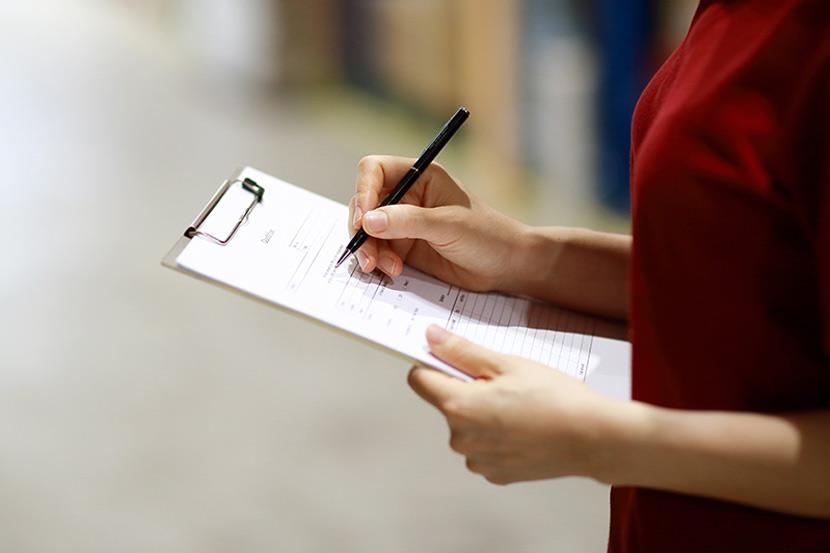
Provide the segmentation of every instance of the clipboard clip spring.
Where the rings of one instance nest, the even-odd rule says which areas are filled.
[[[251,212],[257,204],[261,202],[264,194],[264,188],[248,177],[243,179],[226,180],[210,201],[184,234],[188,238],[199,236],[206,238],[215,243],[224,246],[231,240],[242,225],[248,218]],[[236,184],[240,184],[241,188],[249,192],[253,195],[253,199],[244,212],[227,235],[223,238],[218,237],[210,233],[199,230],[199,228],[211,213],[228,190]]]

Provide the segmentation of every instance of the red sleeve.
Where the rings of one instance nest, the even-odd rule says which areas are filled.
[[[819,149],[820,154],[817,184],[818,194],[816,225],[817,237],[816,241],[819,294],[821,304],[823,340],[825,352],[830,359],[830,60],[825,65],[819,97],[821,117],[817,118],[819,122],[818,139],[821,145]]]
[[[788,146],[784,153],[786,178],[797,184],[791,191],[797,199],[806,235],[810,241],[814,262],[817,309],[820,320],[821,343],[825,361],[830,360],[830,43],[824,43],[810,56],[805,56],[800,63],[798,74],[801,78],[801,83],[793,86],[800,92],[795,95],[788,120],[790,124],[784,125],[785,141]]]

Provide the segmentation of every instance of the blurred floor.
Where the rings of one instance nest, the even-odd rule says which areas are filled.
[[[183,62],[165,36],[99,2],[6,2],[0,9],[0,119],[4,131],[0,157],[5,175],[0,202],[0,228],[4,237],[0,293],[0,549],[11,552],[440,551],[584,552],[604,550],[607,531],[607,488],[580,479],[497,488],[464,471],[463,459],[448,451],[443,421],[407,389],[405,364],[329,332],[159,267],[160,258],[222,179],[241,164],[249,164],[342,201],[349,199],[357,158],[370,151],[417,151],[418,137],[391,142],[368,129],[321,119],[309,99],[282,100],[208,87]]]

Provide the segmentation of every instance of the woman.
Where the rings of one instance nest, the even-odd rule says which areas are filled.
[[[627,320],[633,347],[633,402],[623,404],[597,395],[578,381],[524,359],[498,354],[431,326],[426,340],[436,356],[479,378],[470,385],[419,367],[409,374],[413,389],[447,416],[452,448],[466,457],[468,468],[499,484],[572,475],[587,476],[612,485],[610,551],[830,551],[830,3],[825,0],[703,0],[683,44],[661,68],[641,98],[633,120],[632,176],[633,238],[568,228],[531,228],[498,213],[476,199],[438,165],[430,168],[402,205],[377,209],[378,199],[409,168],[411,160],[372,156],[360,162],[351,220],[374,237],[357,253],[362,270],[399,274],[404,262],[462,287],[524,294],[576,309]]]

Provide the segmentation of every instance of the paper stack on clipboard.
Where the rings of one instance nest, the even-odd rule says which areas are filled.
[[[360,338],[408,360],[433,367],[464,380],[471,378],[431,355],[426,348],[425,329],[434,323],[494,350],[529,358],[583,380],[595,380],[600,390],[617,397],[628,397],[629,343],[606,337],[611,326],[600,320],[523,298],[494,293],[471,292],[448,284],[407,266],[394,280],[378,272],[364,275],[353,260],[336,269],[335,262],[349,239],[346,206],[247,167],[223,184],[162,262],[166,266],[224,286]]]

